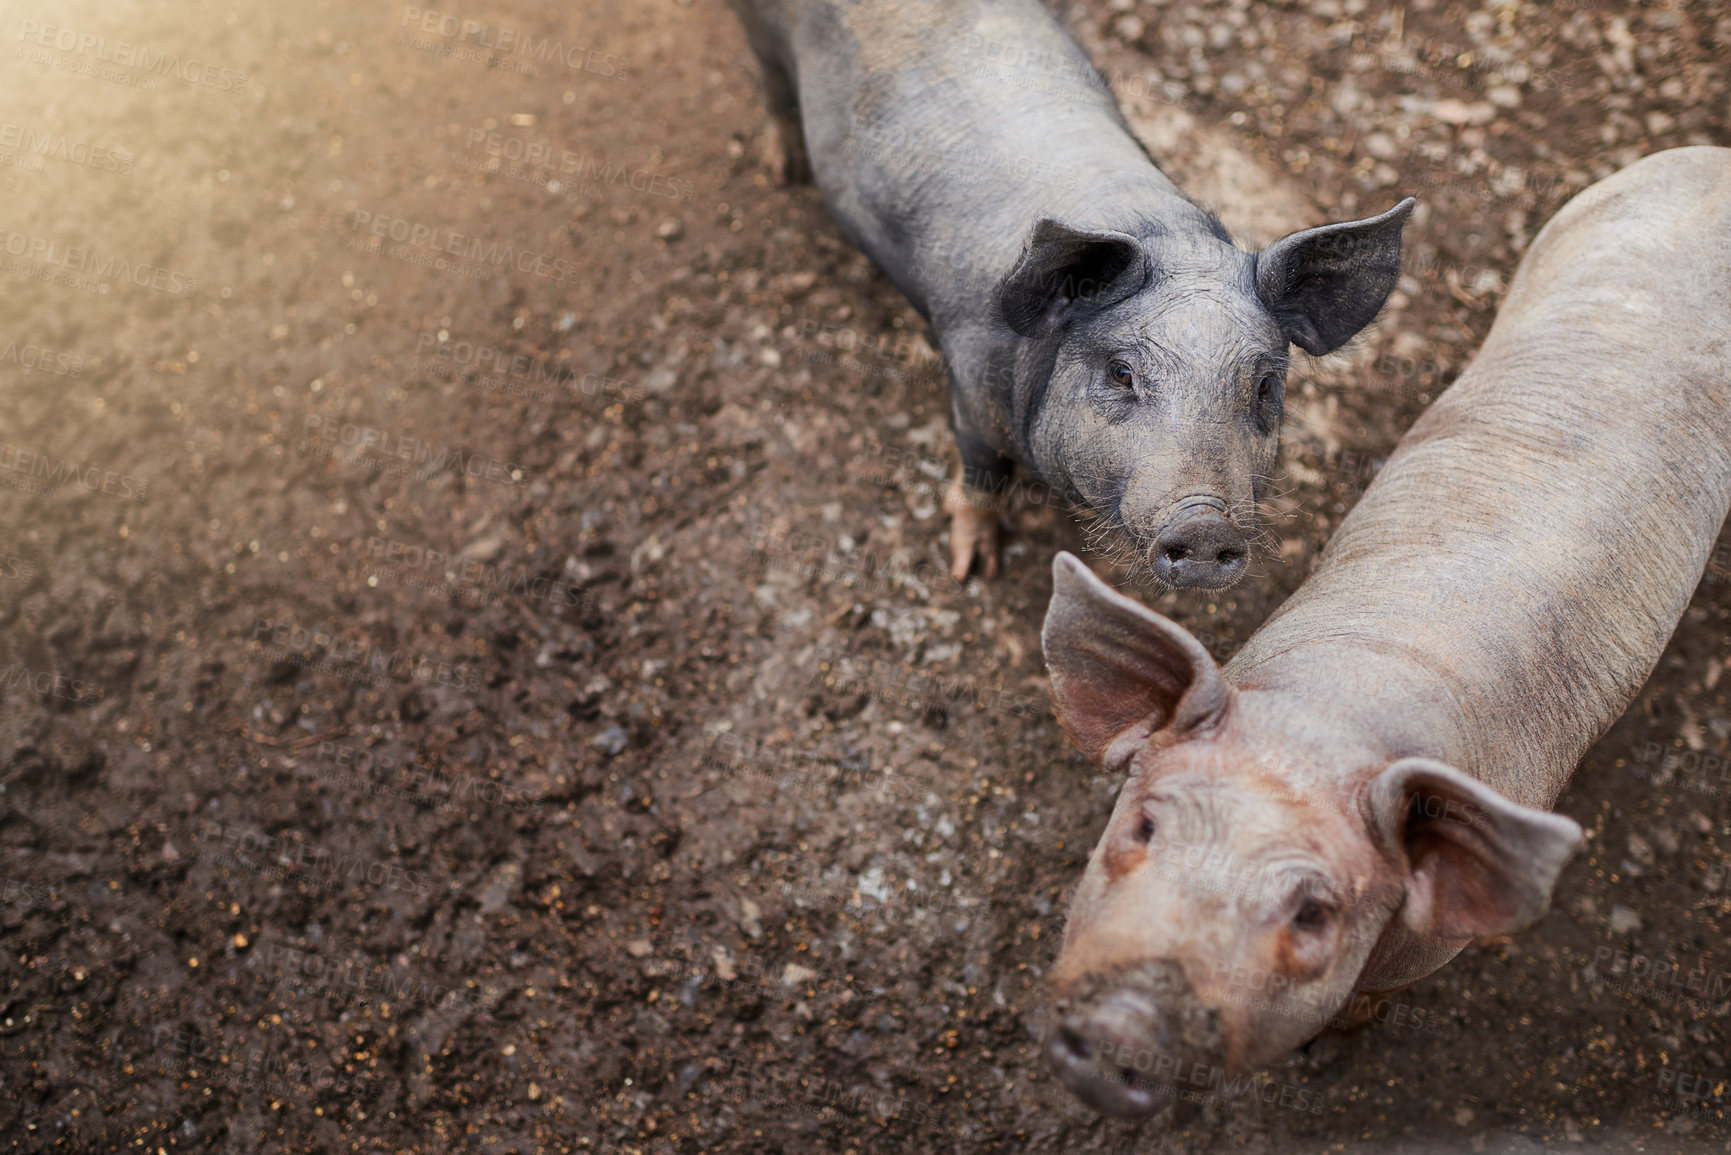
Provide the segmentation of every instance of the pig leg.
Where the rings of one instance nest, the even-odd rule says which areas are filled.
[[[775,184],[786,185],[810,183],[811,171],[803,139],[801,124],[797,112],[778,113],[772,110],[771,118],[763,139],[762,158]]]
[[[735,0],[734,7],[747,33],[749,43],[763,70],[769,119],[761,144],[761,158],[776,185],[808,183],[812,176],[804,143],[796,89],[791,70],[784,63],[784,32],[776,28],[748,3]]]
[[[999,458],[984,466],[971,465],[964,449],[962,467],[945,494],[944,509],[951,517],[950,541],[953,578],[958,582],[965,582],[975,557],[980,558],[983,577],[993,579],[998,569],[999,517],[1005,506],[1002,491],[1013,467],[1006,459]]]
[[[996,577],[999,532],[998,527],[999,497],[974,489],[958,476],[947,491],[943,508],[951,517],[950,543],[952,562],[951,576],[960,583],[966,580],[976,554],[981,558],[983,575],[988,579]]]

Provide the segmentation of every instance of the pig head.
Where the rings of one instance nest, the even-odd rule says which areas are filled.
[[[1071,903],[1062,949],[1051,976],[1054,993],[1046,1053],[1061,1079],[1094,1109],[1111,1115],[1146,1115],[1166,1103],[1175,1082],[1200,1086],[1266,1065],[1316,1036],[1356,993],[1405,985],[1471,943],[1518,930],[1544,914],[1557,874],[1582,841],[1580,828],[1565,817],[1515,804],[1462,772],[1381,738],[1361,715],[1320,716],[1314,702],[1229,683],[1205,649],[1185,629],[1112,590],[1066,552],[1054,564],[1054,593],[1042,635],[1052,694],[1063,727],[1083,754],[1129,776]]]
[[[1256,509],[1277,466],[1290,345],[1319,356],[1337,349],[1373,320],[1398,280],[1403,225],[1416,203],[1409,198],[1376,217],[1302,230],[1255,254],[1238,248],[1215,219],[1188,204],[1136,223],[1135,234],[1079,228],[1047,218],[1034,230],[1016,267],[998,288],[998,311],[1023,340],[1020,378],[1044,384],[1029,396],[1020,456],[1045,482],[1096,514],[1096,540],[1141,574],[1175,587],[1220,588],[1242,577],[1257,529]]]

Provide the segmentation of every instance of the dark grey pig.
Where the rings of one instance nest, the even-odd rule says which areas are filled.
[[[1219,1087],[1283,1056],[1343,1011],[1430,975],[1466,945],[1519,931],[1545,913],[1559,872],[1583,840],[1576,822],[1549,812],[1587,748],[1615,722],[1653,669],[1697,586],[1731,504],[1731,149],[1699,147],[1659,153],[1588,189],[1563,208],[1532,243],[1478,358],[1416,423],[1327,547],[1315,572],[1222,670],[1186,630],[1108,588],[1068,555],[1060,555],[1043,638],[1054,698],[1066,728],[1084,753],[1130,775],[1077,890],[1053,978],[1056,1000],[1047,1053],[1065,1082],[1099,1111],[1131,1115],[1155,1111],[1178,1087]]]
[[[996,573],[998,511],[1016,461],[1134,547],[1131,558],[1168,585],[1217,589],[1244,573],[1259,500],[1276,465],[1290,344],[1318,356],[1338,348],[1374,318],[1398,279],[1401,229],[1414,203],[1409,199],[1375,218],[1296,232],[1257,254],[1238,249],[1217,218],[1193,204],[1160,172],[1128,130],[1106,85],[1039,0],[733,0],[764,69],[781,171],[796,177],[807,165],[837,221],[934,326],[947,363],[962,472],[949,493],[953,574],[962,581],[978,553],[987,577]]]

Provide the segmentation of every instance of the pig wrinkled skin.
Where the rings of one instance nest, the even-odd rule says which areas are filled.
[[[1122,559],[1167,585],[1218,589],[1243,575],[1257,532],[1256,507],[1276,466],[1290,344],[1318,356],[1336,349],[1374,319],[1398,279],[1402,227],[1414,204],[1410,198],[1375,217],[1295,232],[1256,254],[1238,248],[1216,217],[1193,204],[1161,173],[1129,131],[1105,83],[1039,0],[732,0],[765,73],[775,172],[792,180],[810,172],[843,232],[878,264],[934,328],[946,361],[961,472],[950,492],[952,574],[964,581],[977,555],[988,578],[997,572],[998,513],[1017,462],[1053,491],[1090,512],[1101,543],[1127,546]]]
[[[1587,748],[1615,722],[1652,671],[1697,586],[1731,502],[1731,149],[1695,147],[1658,153],[1589,188],[1564,207],[1532,243],[1479,356],[1413,427],[1322,554],[1316,571],[1222,670],[1185,629],[1110,589],[1069,554],[1059,555],[1043,641],[1057,712],[1081,752],[1129,776],[1073,900],[1057,965],[1047,1055],[1067,1085],[1100,1112],[1144,1116],[1171,1099],[1173,1082],[1210,1083],[1267,1065],[1315,1036],[1344,1006],[1418,982],[1469,944],[1517,931],[1544,915],[1560,871],[1583,840],[1576,822],[1549,812]]]

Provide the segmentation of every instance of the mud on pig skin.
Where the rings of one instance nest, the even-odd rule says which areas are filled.
[[[1100,1112],[1147,1115],[1171,1096],[1157,1072],[1208,1063],[1227,1073],[1264,1066],[1313,1037],[1352,996],[1400,989],[1437,970],[1467,944],[1518,931],[1544,914],[1559,872],[1583,840],[1576,822],[1549,812],[1587,748],[1616,721],[1650,674],[1696,588],[1731,502],[1731,149],[1696,147],[1658,153],[1587,189],[1561,210],[1530,247],[1479,357],[1411,429],[1326,549],[1315,572],[1222,670],[1185,629],[1111,590],[1068,554],[1060,555],[1043,639],[1057,711],[1082,752],[1130,775],[1074,898],[1053,981],[1055,1001],[1046,1053],[1065,1083]]]
[[[1239,249],[1216,217],[1187,200],[1132,137],[1104,81],[1038,0],[733,0],[764,71],[772,122],[772,167],[789,178],[811,172],[836,220],[934,326],[947,364],[961,473],[950,491],[952,574],[964,581],[977,554],[988,577],[996,573],[998,513],[1017,462],[1054,491],[1097,515],[1096,525],[1136,569],[1172,586],[1219,589],[1243,575],[1257,530],[1256,507],[1276,466],[1290,344],[1320,356],[1341,346],[1374,318],[1398,279],[1402,227],[1414,204],[1410,198],[1376,217],[1295,232],[1258,254]]]

